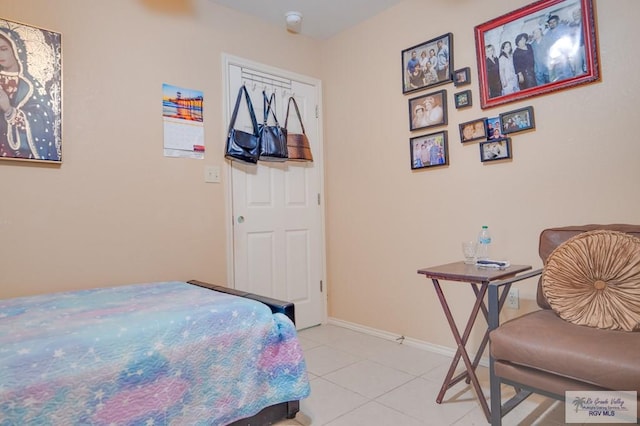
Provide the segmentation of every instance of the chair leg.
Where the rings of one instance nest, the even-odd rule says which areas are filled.
[[[502,413],[501,392],[501,386],[500,379],[495,375],[494,366],[495,360],[490,356],[489,366],[490,374],[490,392],[491,414],[491,426],[501,426]]]

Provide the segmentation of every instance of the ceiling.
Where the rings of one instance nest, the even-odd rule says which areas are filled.
[[[285,13],[291,11],[301,12],[303,17],[300,33],[315,39],[322,40],[329,38],[350,27],[359,23],[404,0],[211,0],[213,2],[238,11],[255,16],[274,25],[282,27],[283,31],[286,31]]]

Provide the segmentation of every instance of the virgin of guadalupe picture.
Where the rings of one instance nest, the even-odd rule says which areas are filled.
[[[0,19],[0,159],[9,159],[57,162],[62,162],[61,120],[61,34],[5,20]]]

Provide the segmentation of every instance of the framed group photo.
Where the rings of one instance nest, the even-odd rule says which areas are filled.
[[[486,122],[486,118],[482,118],[474,120],[459,124],[460,138],[461,142],[464,143],[479,140],[487,140],[488,138]]]
[[[499,115],[498,117],[491,117],[486,119],[486,123],[487,139],[500,139],[506,137],[502,132],[502,127]]]
[[[421,136],[410,138],[410,147],[411,169],[420,169],[448,165],[449,163],[448,154],[447,131],[442,131]]]
[[[600,77],[598,65],[596,31],[592,0],[541,0],[474,27],[481,108],[486,108],[579,85],[597,81]]]
[[[36,27],[0,19],[0,88],[6,96],[7,105],[0,104],[0,159],[22,160],[58,163],[62,161],[62,49],[61,34]]]
[[[403,94],[424,89],[452,81],[451,71],[453,67],[453,37],[452,33],[448,33],[441,36],[411,47],[402,51],[401,55]]]
[[[503,113],[499,115],[500,122],[502,126],[502,133],[507,134],[514,133],[535,128],[535,122],[533,109],[532,105],[524,108]]]
[[[446,90],[441,90],[412,98],[408,100],[409,110],[409,126],[411,131],[419,129],[423,129],[447,124],[447,94]]]
[[[480,154],[481,162],[485,162],[499,160],[508,159],[512,158],[511,149],[511,139],[507,137],[498,139],[485,141],[479,144],[480,150]]]

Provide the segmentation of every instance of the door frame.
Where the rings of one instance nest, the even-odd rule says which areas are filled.
[[[223,52],[222,57],[223,94],[222,107],[223,122],[222,137],[223,145],[226,141],[230,113],[229,65],[233,65],[250,68],[264,72],[282,76],[288,79],[293,80],[316,87],[317,95],[318,135],[317,150],[313,154],[314,163],[318,167],[320,202],[320,230],[321,239],[320,255],[321,269],[323,288],[321,293],[322,313],[321,323],[325,324],[327,320],[327,308],[328,292],[326,268],[325,208],[323,146],[322,93],[322,84],[321,80],[286,70],[252,61],[247,59],[231,55]],[[236,288],[234,266],[234,224],[232,188],[232,170],[231,161],[224,159],[223,174],[225,178],[224,192],[225,202],[226,235],[227,271],[227,285],[232,288]]]

